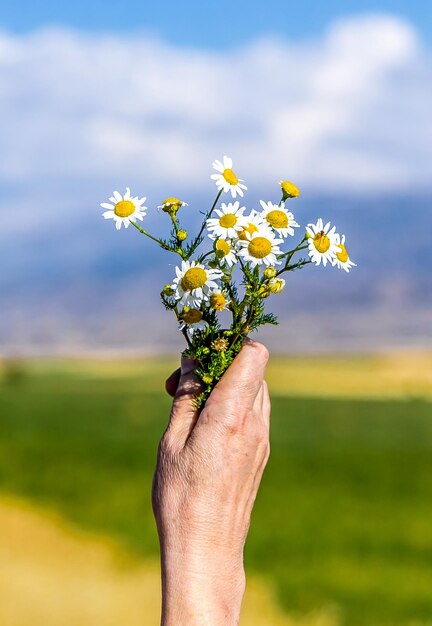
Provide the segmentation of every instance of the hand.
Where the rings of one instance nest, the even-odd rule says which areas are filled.
[[[193,398],[200,390],[200,382],[193,372],[194,362],[182,359],[181,368],[167,380],[167,390],[174,398],[168,427],[160,443],[153,485],[153,508],[157,524],[161,548],[162,580],[162,626],[238,625],[245,584],[243,550],[249,526],[251,513],[263,472],[269,456],[269,432],[270,402],[264,374],[269,354],[263,345],[248,339],[230,367],[215,387],[200,415],[193,405]]]

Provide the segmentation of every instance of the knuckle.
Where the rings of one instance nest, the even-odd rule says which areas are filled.
[[[267,362],[269,358],[269,352],[267,348],[262,344],[258,342],[255,343],[255,348],[257,355],[257,356],[263,363],[267,363]]]

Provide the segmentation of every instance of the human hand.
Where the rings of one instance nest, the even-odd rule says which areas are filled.
[[[153,508],[160,537],[162,573],[162,626],[238,625],[245,584],[243,550],[249,526],[252,509],[269,453],[269,432],[270,402],[264,374],[269,354],[263,345],[248,339],[230,367],[215,387],[199,415],[192,400],[200,391],[200,382],[193,372],[194,362],[182,359],[181,373],[178,369],[167,381],[167,390],[174,398],[168,427],[160,443],[153,485]]]

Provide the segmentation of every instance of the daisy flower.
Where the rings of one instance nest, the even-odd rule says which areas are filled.
[[[221,270],[207,268],[203,265],[194,261],[182,261],[181,268],[176,267],[176,277],[173,282],[172,286],[176,299],[178,299],[182,305],[194,307],[200,306],[201,302],[208,299],[211,293],[219,287],[215,281],[222,276]]]
[[[242,241],[247,241],[251,238],[253,234],[264,230],[268,232],[272,232],[271,231],[267,223],[263,219],[261,214],[254,210],[252,210],[249,216],[243,216],[242,223],[242,228],[238,234],[238,239]]]
[[[338,236],[335,230],[335,225],[330,231],[330,221],[324,227],[322,218],[319,218],[316,224],[310,224],[305,228],[308,236],[309,255],[312,261],[319,266],[321,262],[325,267],[328,262],[333,263],[337,252],[339,251]]]
[[[186,328],[186,330],[189,336],[193,335],[193,333],[197,331],[201,331],[207,328],[208,324],[203,318],[203,314],[201,310],[194,308],[185,307],[185,308],[180,315],[179,329],[182,330]]]
[[[242,217],[246,207],[240,207],[240,203],[237,201],[229,204],[222,203],[220,209],[216,209],[215,212],[218,217],[216,218],[209,218],[206,223],[208,229],[212,235],[225,238],[233,238],[238,236],[238,232],[242,229]]]
[[[275,231],[281,236],[286,237],[289,235],[294,237],[294,228],[299,226],[294,217],[293,213],[288,211],[283,205],[279,205],[269,202],[260,201],[262,208],[261,216],[268,224]]]
[[[229,304],[229,300],[226,295],[221,291],[215,291],[210,295],[209,302],[210,308],[211,308],[217,311],[221,311],[227,308],[228,304]]]
[[[357,265],[351,261],[345,246],[345,234],[340,237],[337,233],[337,243],[338,251],[336,252],[336,256],[332,263],[333,265],[337,265],[338,268],[343,269],[347,272],[353,267]]]
[[[240,245],[239,256],[243,257],[243,260],[250,263],[254,267],[263,264],[273,266],[282,262],[277,259],[277,255],[282,254],[278,244],[283,243],[283,239],[276,239],[274,234],[269,231],[261,230],[252,234],[248,240],[238,242]]]
[[[219,257],[220,262],[225,263],[230,267],[236,262],[236,257],[233,245],[229,240],[218,238],[215,242],[214,246],[218,257]],[[215,239],[214,236],[210,238]]]
[[[244,195],[244,191],[248,188],[243,184],[243,180],[238,178],[232,168],[232,159],[226,156],[223,157],[223,162],[216,160],[213,163],[213,168],[219,173],[211,175],[211,179],[215,180],[218,191],[222,190],[225,192],[231,191],[232,196],[234,199],[238,193],[239,197]]]
[[[109,198],[111,203],[101,203],[100,207],[107,209],[103,214],[104,219],[113,219],[116,225],[116,229],[119,230],[122,224],[127,228],[130,222],[134,222],[138,219],[142,221],[147,209],[143,204],[146,199],[145,197],[141,198],[131,196],[130,189],[126,187],[126,191],[123,197],[118,191],[113,191],[113,196]]]

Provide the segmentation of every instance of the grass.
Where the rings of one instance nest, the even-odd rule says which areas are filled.
[[[411,398],[386,399],[274,396],[272,418],[272,454],[256,504],[246,550],[246,569],[262,574],[277,590],[279,600],[288,612],[302,614],[325,607],[339,607],[342,623],[354,626],[404,625],[429,622],[432,616],[432,404],[410,391]],[[52,508],[85,529],[109,534],[139,555],[157,555],[157,542],[150,504],[150,487],[157,442],[165,427],[170,401],[163,393],[161,381],[173,364],[170,359],[154,363],[119,363],[40,362],[9,373],[0,385],[0,488]],[[349,359],[345,359],[342,370],[349,371]],[[317,377],[312,363],[311,382]],[[359,364],[354,363],[352,371],[358,371]]]

